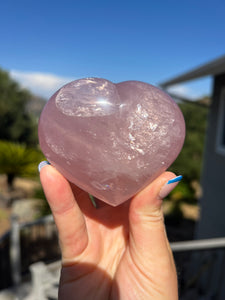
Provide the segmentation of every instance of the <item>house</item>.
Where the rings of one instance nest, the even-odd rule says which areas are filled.
[[[176,84],[177,84],[207,76],[213,76],[212,100],[208,117],[208,126],[206,136],[206,141],[204,155],[202,175],[201,182],[203,191],[203,195],[200,201],[201,213],[201,217],[196,230],[196,238],[199,239],[219,237],[225,237],[225,54],[224,56],[209,62],[203,65],[160,84],[164,89]]]

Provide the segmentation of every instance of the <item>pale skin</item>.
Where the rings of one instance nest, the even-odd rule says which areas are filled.
[[[178,300],[177,275],[173,257],[166,234],[162,209],[162,199],[158,196],[161,189],[166,182],[176,176],[172,173],[166,171],[147,187],[130,200],[119,206],[113,207],[98,201],[98,210],[93,206],[87,193],[71,184],[53,167],[48,165],[42,168],[40,174],[41,182],[53,214],[58,231],[62,257],[62,266],[59,290],[59,300],[83,300],[87,299],[106,300],[110,299],[117,300],[151,300]]]

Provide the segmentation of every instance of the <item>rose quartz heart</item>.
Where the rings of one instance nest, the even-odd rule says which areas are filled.
[[[105,79],[93,78],[87,78],[74,81],[64,86],[51,97],[44,108],[39,121],[39,138],[41,149],[50,163],[54,166],[70,181],[94,196],[114,206],[121,204],[146,186],[170,166],[178,155],[183,145],[185,134],[185,125],[183,115],[176,104],[169,96],[159,89],[149,84],[136,81],[128,81],[115,84]]]

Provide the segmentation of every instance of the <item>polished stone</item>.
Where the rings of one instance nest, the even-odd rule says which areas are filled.
[[[67,179],[94,196],[114,206],[118,205],[131,197],[146,186],[170,166],[178,155],[182,148],[185,136],[185,124],[183,116],[177,104],[163,91],[149,84],[137,81],[128,81],[115,84],[107,80],[98,78],[87,78],[74,81],[64,86],[53,95],[47,103],[42,112],[39,122],[39,139],[41,148],[46,157]]]

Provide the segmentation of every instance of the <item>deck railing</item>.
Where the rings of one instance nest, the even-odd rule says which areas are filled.
[[[173,253],[177,252],[186,251],[192,251],[207,250],[214,249],[225,248],[225,238],[212,238],[210,239],[205,239],[188,241],[178,242],[174,242],[170,244],[172,249]]]
[[[0,289],[6,288],[12,285],[18,285],[21,281],[22,276],[27,274],[29,271],[29,266],[38,261],[50,262],[60,258],[60,253],[56,228],[52,215],[49,215],[35,221],[27,223],[19,223],[16,216],[12,216],[11,221],[11,229],[0,238],[0,274],[4,274],[0,281]]]
[[[178,299],[200,299],[209,300],[207,299],[221,300],[225,300],[225,238],[212,238],[210,239],[206,239],[171,243],[171,247],[174,255],[177,266],[179,284],[180,298]]]
[[[11,230],[0,238],[0,274],[4,274],[0,281],[0,289],[4,289],[12,285],[16,285],[20,284],[22,276],[28,272],[30,265],[38,261],[48,262],[60,259],[60,254],[56,229],[52,215],[50,215],[33,222],[20,224],[15,216],[11,218]],[[180,299],[186,295],[190,290],[194,293],[198,295],[198,299],[215,299],[220,300],[225,299],[225,238],[215,238],[211,239],[197,240],[171,243],[171,247],[174,254],[175,260],[177,266],[180,289]]]

